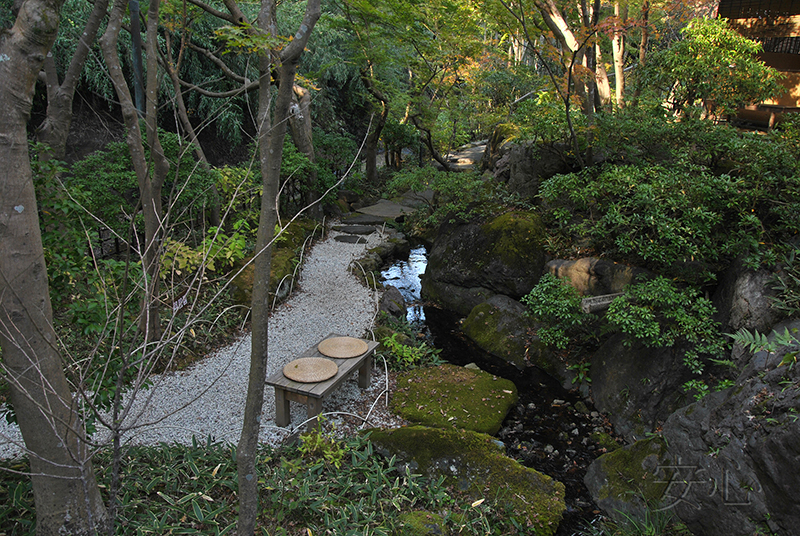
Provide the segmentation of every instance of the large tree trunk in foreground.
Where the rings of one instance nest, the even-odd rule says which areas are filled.
[[[237,530],[238,536],[253,536],[258,512],[258,476],[256,461],[268,357],[268,328],[269,298],[268,293],[271,265],[271,244],[277,219],[277,198],[283,145],[292,97],[296,68],[303,50],[320,14],[320,0],[308,0],[303,21],[293,39],[280,53],[278,64],[280,82],[274,109],[274,120],[270,119],[272,96],[270,81],[273,62],[265,53],[259,60],[260,77],[258,127],[258,146],[263,185],[261,212],[257,239],[252,302],[252,342],[247,394],[242,432],[237,449],[237,471],[239,491],[239,515]],[[277,36],[276,0],[262,0],[258,23],[259,28],[268,35]]]
[[[55,39],[61,4],[60,0],[26,0],[21,6],[13,28],[0,38],[0,176],[0,343],[3,353],[3,372],[10,388],[11,398],[29,454],[39,536],[62,534],[89,535],[106,530],[108,522],[85,443],[84,434],[63,369],[55,334],[52,327],[52,312],[29,155],[26,127],[30,112],[35,82],[47,54]]]

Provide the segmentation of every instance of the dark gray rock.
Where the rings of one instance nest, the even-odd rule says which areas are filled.
[[[384,312],[396,318],[405,319],[407,314],[407,310],[405,301],[400,291],[395,287],[391,285],[385,285],[383,294],[382,294],[379,305],[379,310]]]
[[[532,142],[506,143],[499,151],[500,155],[495,164],[492,173],[495,179],[506,183],[509,191],[516,193],[523,197],[532,198],[538,194],[540,184],[545,180],[557,174],[567,173],[571,170],[565,161],[561,152],[553,147]]]
[[[773,353],[759,352],[752,356],[732,387],[709,395],[674,412],[663,425],[663,439],[667,448],[666,457],[659,460],[660,481],[665,485],[657,497],[660,506],[679,517],[693,533],[708,536],[739,536],[770,533],[787,536],[796,534],[800,523],[800,496],[797,492],[800,467],[800,369],[779,365],[787,351],[796,351],[796,348],[784,348]],[[602,488],[603,479],[611,479],[610,472],[620,470],[620,464],[598,468],[593,466],[587,474],[587,485],[600,506],[639,516],[638,506],[619,503],[599,503],[609,495]],[[800,330],[800,320],[777,325],[776,330]],[[627,491],[637,493],[635,484]],[[608,454],[594,462],[599,465]]]
[[[717,318],[722,325],[724,331],[735,332],[742,328],[750,330],[756,329],[763,332],[778,321],[779,316],[770,306],[771,298],[777,294],[772,290],[770,280],[774,276],[773,272],[763,269],[755,271],[743,267],[738,261],[723,274],[712,301],[719,312]]]
[[[381,226],[386,224],[386,219],[381,217],[367,214],[353,213],[342,218],[341,220],[344,224],[351,225],[362,225]]]
[[[376,232],[376,227],[368,225],[338,225],[332,227],[332,229],[339,232],[346,233],[354,235],[368,235]]]
[[[627,345],[624,335],[614,335],[594,354],[590,370],[592,396],[597,410],[607,413],[617,432],[630,441],[641,439],[669,417],[672,412],[692,401],[680,388],[684,383],[692,378],[692,374],[683,363],[683,353],[680,348],[651,348],[637,342]]]
[[[517,211],[504,214],[487,221],[464,223],[447,223],[441,226],[429,254],[426,271],[422,278],[422,297],[439,303],[447,309],[466,315],[477,305],[495,294],[502,294],[518,300],[529,292],[541,276],[545,261],[543,228],[539,217],[532,213]]]
[[[589,466],[584,477],[584,482],[595,503],[616,521],[625,521],[626,517],[638,519],[644,518],[648,505],[659,504],[665,493],[672,473],[669,469],[672,463],[668,456],[665,442],[659,436],[641,440],[627,446],[602,455]]]
[[[351,243],[355,244],[362,243],[367,243],[366,239],[360,236],[352,235],[337,235],[334,240],[345,243]]]

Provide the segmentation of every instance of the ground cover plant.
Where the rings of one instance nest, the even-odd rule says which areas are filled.
[[[277,448],[263,446],[259,449],[257,464],[261,478],[259,489],[262,507],[258,519],[258,535],[365,534],[380,535],[401,534],[409,516],[415,512],[439,521],[446,530],[461,534],[526,534],[501,502],[489,497],[482,501],[474,501],[443,485],[442,481],[425,479],[399,466],[395,459],[380,455],[365,436],[340,440],[320,431],[301,435],[299,444]],[[237,512],[236,454],[234,447],[215,443],[209,439],[188,445],[167,445],[126,448],[122,459],[121,488],[116,506],[117,524],[116,535],[170,534],[234,534]],[[35,515],[30,481],[20,480],[15,472],[27,470],[27,460],[3,460],[0,475],[0,533],[14,536],[35,535]],[[109,452],[98,453],[98,466],[106,468],[98,477],[104,489],[110,485]]]

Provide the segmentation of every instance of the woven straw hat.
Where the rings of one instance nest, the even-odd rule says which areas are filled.
[[[351,337],[335,337],[323,340],[318,346],[318,351],[323,355],[334,358],[351,358],[359,356],[365,353],[368,349],[368,345],[364,340]]]
[[[295,360],[289,363],[284,367],[283,374],[291,380],[302,383],[315,383],[324,381],[331,378],[337,374],[338,370],[338,366],[333,361],[323,358],[309,357]]]

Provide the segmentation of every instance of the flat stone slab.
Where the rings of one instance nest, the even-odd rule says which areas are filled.
[[[357,235],[368,235],[376,232],[376,228],[374,226],[362,225],[338,225],[331,228],[334,230],[340,232]]]
[[[334,236],[334,240],[341,242],[355,244],[366,244],[367,240],[361,236],[351,235],[340,235],[335,237]]]
[[[381,200],[374,205],[358,209],[357,212],[364,214],[390,219],[395,219],[404,215],[413,213],[415,209],[391,201]]]
[[[350,225],[369,225],[380,226],[386,223],[386,218],[381,217],[367,214],[353,214],[353,215],[342,217],[342,223]]]

